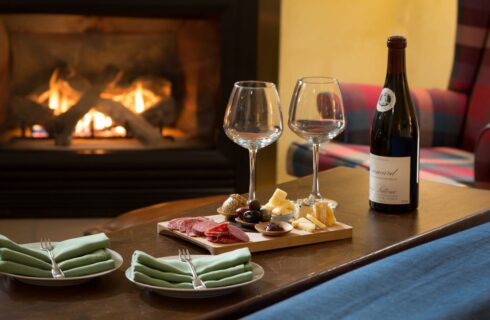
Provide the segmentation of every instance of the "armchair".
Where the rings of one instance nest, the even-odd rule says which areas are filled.
[[[488,185],[490,181],[490,45],[490,4],[485,0],[458,0],[458,22],[454,62],[448,90],[411,88],[411,93],[413,101],[417,110],[420,127],[420,177],[441,182],[470,185]],[[320,153],[320,171],[340,165],[369,168],[369,133],[372,119],[381,87],[361,84],[341,84],[346,114],[346,131],[334,142],[322,146]],[[298,177],[312,173],[312,157],[311,148],[308,144],[292,143],[288,150],[288,173]]]

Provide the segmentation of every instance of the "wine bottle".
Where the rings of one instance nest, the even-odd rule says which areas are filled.
[[[413,211],[418,208],[419,185],[419,127],[416,113],[411,98],[405,70],[405,57],[406,39],[401,36],[390,36],[387,41],[388,53],[388,62],[386,79],[377,104],[371,128],[370,159],[370,188],[369,197],[370,207],[376,211],[392,213],[400,213]]]

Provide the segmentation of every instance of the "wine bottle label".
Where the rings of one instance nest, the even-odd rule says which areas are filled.
[[[392,109],[394,106],[396,102],[396,98],[395,94],[391,89],[387,88],[383,88],[380,95],[377,105],[377,111],[381,112],[385,112]]]
[[[384,204],[393,204],[397,205],[410,203],[410,157],[386,157],[370,154],[370,186],[369,199],[374,202]]]

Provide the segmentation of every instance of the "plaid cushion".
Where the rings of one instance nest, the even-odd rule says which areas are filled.
[[[412,89],[411,93],[418,115],[420,125],[421,147],[442,146],[457,147],[461,135],[465,110],[466,100],[466,96],[458,93],[444,90],[434,89]],[[378,98],[382,88],[378,86],[359,84],[341,84],[342,95],[345,107],[346,119],[346,130],[336,141],[347,143],[364,144],[368,145],[370,137],[370,129]]]
[[[420,169],[420,177],[427,180],[460,185],[460,184],[471,185],[474,183],[474,171],[473,167],[474,157],[472,153],[457,149],[444,147],[421,148]],[[340,166],[369,168],[369,146],[361,145],[350,145],[335,143],[329,143],[322,145],[320,153],[320,170],[324,170],[332,168],[336,166]],[[288,173],[297,176],[304,176],[312,173],[312,155],[311,144],[292,143],[288,150]]]
[[[456,44],[454,52],[454,59],[453,68],[449,85],[449,89],[467,94],[470,94],[475,81],[485,47],[485,39],[488,30],[489,14],[489,6],[487,0],[458,0],[458,26],[456,34]]]
[[[458,24],[456,38],[455,53],[453,67],[449,85],[449,89],[463,93],[470,94],[474,82],[480,65],[481,58],[484,52],[486,35],[488,30],[489,22],[489,5],[487,0],[458,0]]]
[[[490,123],[481,134],[479,138],[478,146],[475,152],[475,180],[479,182],[482,181],[490,183]]]
[[[486,0],[458,0],[458,23],[455,50],[455,54],[449,89],[467,94],[470,98],[467,108],[461,147],[469,151],[474,151],[475,145],[480,131],[490,120],[490,38],[489,34],[490,24],[490,1]]]
[[[484,54],[476,81],[473,88],[468,107],[466,118],[464,135],[463,146],[466,150],[474,151],[475,146],[479,135],[484,126],[490,123],[490,36],[487,36],[487,46]]]

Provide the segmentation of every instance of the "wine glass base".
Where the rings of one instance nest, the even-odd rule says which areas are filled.
[[[316,203],[314,202],[322,201],[327,202],[328,205],[333,209],[334,209],[338,206],[338,202],[334,200],[326,198],[321,197],[317,197],[310,195],[309,197],[304,199],[303,201],[306,203],[307,203],[312,206]]]
[[[338,206],[338,202],[334,200],[330,199],[324,199],[322,200],[326,201],[331,208],[334,209]]]

